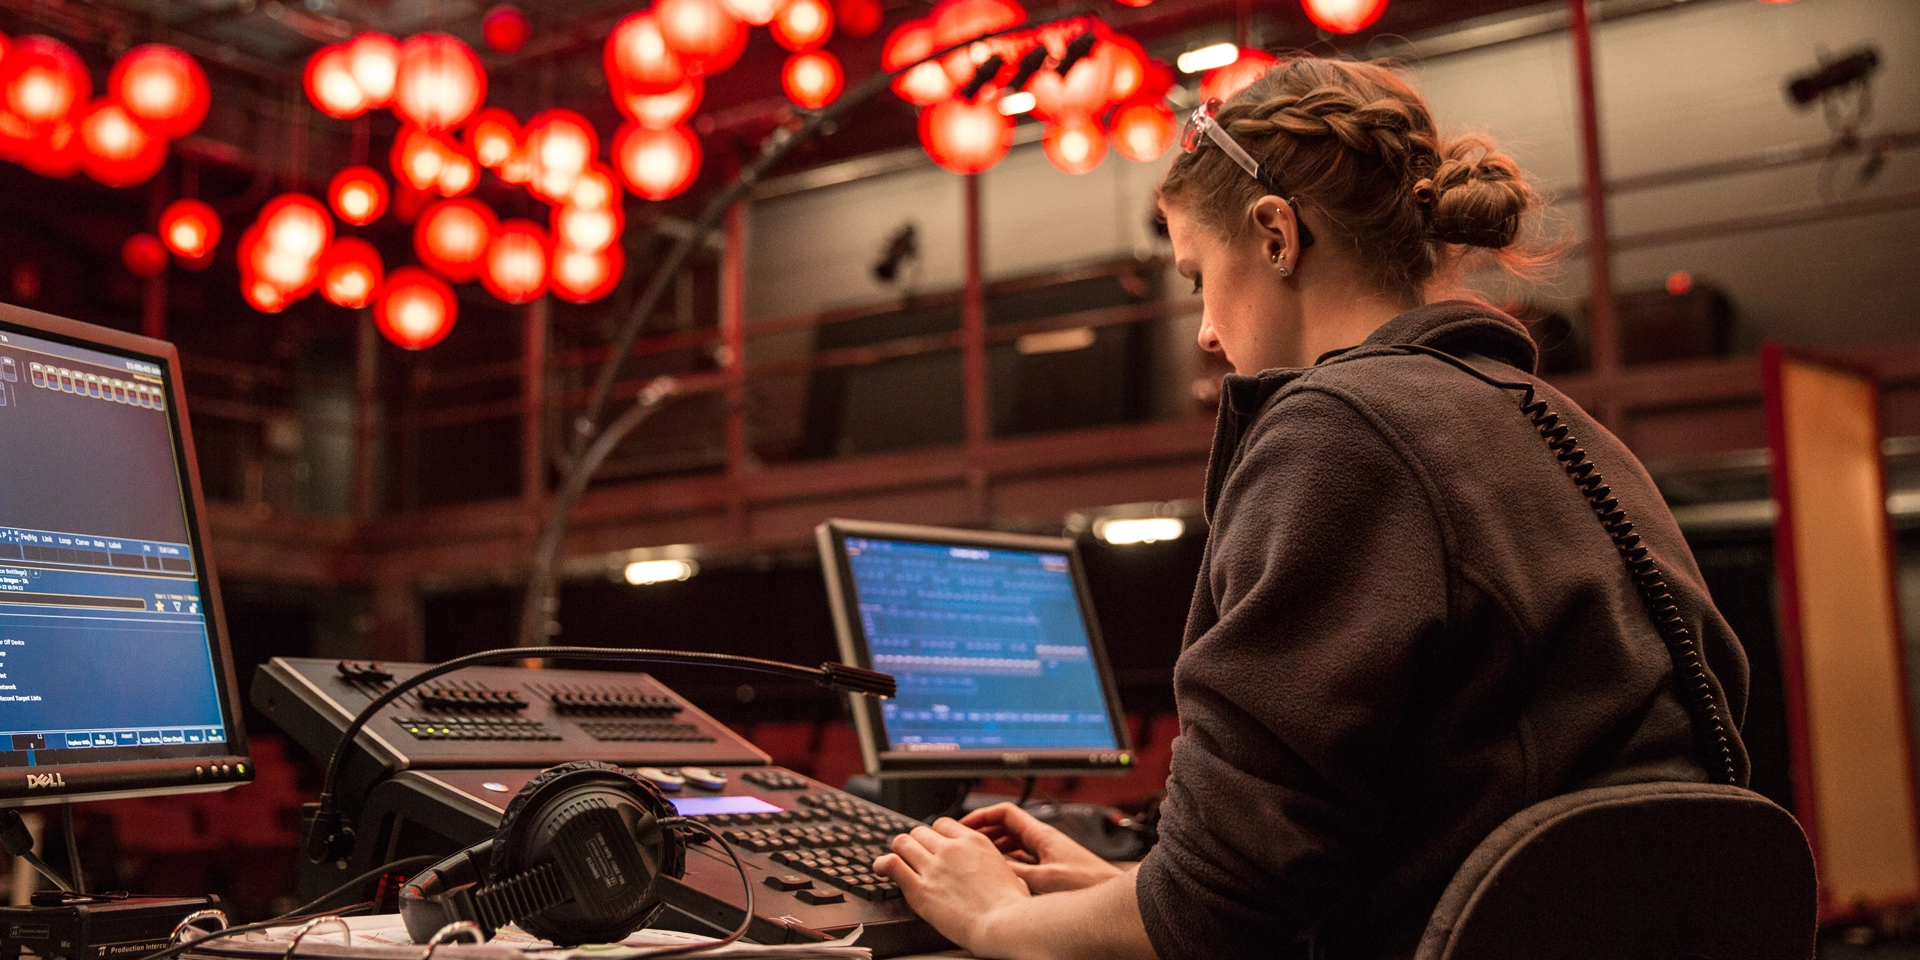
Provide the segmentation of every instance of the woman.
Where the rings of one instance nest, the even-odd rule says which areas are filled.
[[[1181,722],[1156,847],[1134,872],[1119,871],[1009,804],[915,830],[876,863],[927,921],[980,957],[1410,957],[1445,885],[1471,849],[1512,813],[1557,794],[1620,782],[1709,779],[1746,782],[1746,756],[1731,725],[1744,713],[1747,665],[1655,487],[1626,448],[1564,396],[1532,377],[1536,349],[1518,322],[1480,303],[1431,299],[1476,249],[1504,257],[1539,202],[1512,161],[1481,137],[1442,140],[1421,97],[1387,68],[1308,57],[1281,63],[1219,110],[1215,128],[1198,112],[1159,193],[1178,268],[1204,297],[1200,345],[1230,361],[1205,494],[1211,532],[1174,681]],[[1599,516],[1616,508],[1629,516],[1706,662],[1674,684],[1675,665],[1621,556]],[[1521,405],[1526,384],[1560,416],[1612,489],[1593,507]]]

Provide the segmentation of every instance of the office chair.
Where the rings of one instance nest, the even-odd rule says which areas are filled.
[[[1544,801],[1514,815],[1482,842],[1457,871],[1430,920],[1414,960],[1807,960],[1814,955],[1817,893],[1812,852],[1798,824],[1786,811],[1752,791],[1729,786],[1688,783],[1646,783],[1585,790]]]

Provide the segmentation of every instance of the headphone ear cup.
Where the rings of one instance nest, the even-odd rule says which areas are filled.
[[[534,871],[558,872],[552,879],[575,890],[592,889],[596,897],[575,896],[553,906],[513,918],[526,932],[561,945],[616,941],[651,921],[663,905],[654,887],[658,875],[684,876],[686,847],[679,834],[661,822],[678,814],[656,786],[612,765],[596,761],[578,761],[548,769],[530,781],[510,802],[496,831],[488,874],[492,885],[512,881]],[[613,885],[602,882],[608,874],[618,879]]]

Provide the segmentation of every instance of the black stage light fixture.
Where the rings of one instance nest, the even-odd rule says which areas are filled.
[[[1878,52],[1870,46],[1823,65],[1812,71],[1790,78],[1786,90],[1795,105],[1806,106],[1833,92],[1863,83],[1880,66]]]
[[[977,67],[973,75],[959,93],[962,100],[973,101],[982,89],[996,77],[1004,67],[1005,61],[1000,55],[996,54],[990,56]]]
[[[1082,59],[1090,54],[1097,40],[1095,35],[1091,30],[1083,33],[1070,42],[1056,67],[1056,71],[1063,77]]]
[[[905,223],[887,240],[881,259],[872,266],[872,274],[879,283],[891,284],[898,278],[900,270],[906,262],[917,258],[917,236],[914,222]]]
[[[1036,45],[1021,58],[1007,88],[1008,92],[1022,92],[1029,82],[1044,66],[1049,54],[1044,45]]]

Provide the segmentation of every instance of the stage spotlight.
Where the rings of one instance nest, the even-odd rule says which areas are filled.
[[[891,285],[898,277],[902,266],[908,261],[918,259],[916,227],[911,221],[902,226],[888,239],[881,259],[871,268],[877,282]]]
[[[1796,105],[1807,106],[1827,95],[1857,85],[1863,85],[1879,65],[1879,57],[1876,50],[1868,46],[1839,59],[1825,64],[1812,71],[1790,78],[1786,88],[1789,96]]]

